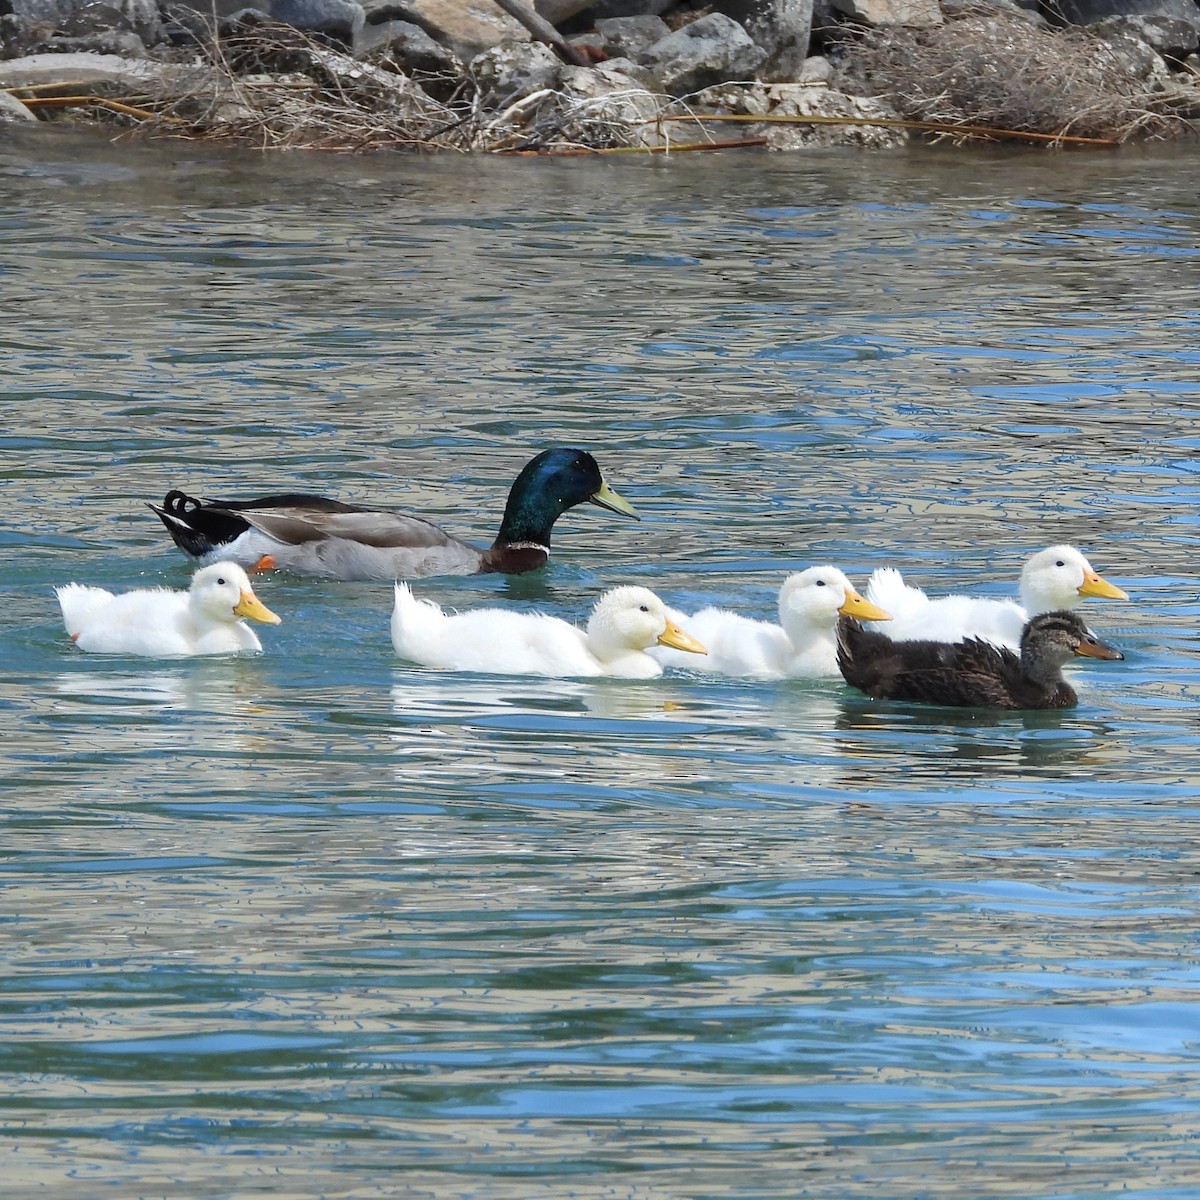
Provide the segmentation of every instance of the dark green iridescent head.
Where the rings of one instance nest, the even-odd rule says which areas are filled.
[[[640,519],[633,507],[606,484],[592,455],[580,449],[559,447],[539,453],[522,470],[511,488],[496,546],[527,542],[549,547],[552,526],[557,518],[568,509],[586,501],[636,519]]]

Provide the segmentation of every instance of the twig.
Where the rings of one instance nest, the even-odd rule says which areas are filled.
[[[85,105],[96,105],[121,114],[135,117],[142,120],[159,120],[171,123],[187,124],[178,118],[163,117],[149,110],[106,98],[93,96],[78,95],[73,96],[31,97],[20,101],[28,107],[67,107]]]

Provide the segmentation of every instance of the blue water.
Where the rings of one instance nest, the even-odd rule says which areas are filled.
[[[0,380],[0,777],[4,784],[0,927],[0,1152],[6,1197],[650,1197],[1187,1199],[1200,1193],[1200,818],[1197,728],[1197,292],[1200,166],[1190,152],[732,156],[649,163],[223,157],[197,146],[115,147],[61,136],[0,144],[4,375]],[[536,449],[584,444],[645,519],[637,526],[588,506],[561,519],[551,568],[530,577],[425,580],[419,592],[458,608],[493,602],[581,618],[607,586],[642,582],[685,611],[711,601],[766,618],[788,571],[833,561],[857,582],[889,563],[929,590],[1009,594],[1027,554],[1069,540],[1132,600],[1088,603],[1086,617],[1128,660],[1076,669],[1082,704],[1068,713],[987,714],[872,703],[834,681],[756,683],[677,673],[657,682],[553,681],[420,672],[396,661],[388,637],[389,586],[264,577],[259,595],[283,617],[259,657],[161,662],[81,655],[64,634],[51,588],[72,579],[112,587],[186,583],[189,570],[145,505],[172,487],[222,495],[288,488],[406,507],[487,543],[511,479]]]

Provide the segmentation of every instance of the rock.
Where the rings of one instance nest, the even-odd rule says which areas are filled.
[[[1104,38],[1113,57],[1131,77],[1145,81],[1166,81],[1169,77],[1170,71],[1163,57],[1150,45],[1139,38],[1118,33]]]
[[[266,10],[273,19],[301,30],[320,33],[337,39],[348,46],[353,45],[365,21],[365,12],[362,5],[352,0],[270,0]]]
[[[1200,89],[1189,83],[1181,83],[1174,79],[1159,81],[1155,89],[1157,98],[1176,115],[1187,120],[1196,120],[1200,115]]]
[[[758,70],[759,78],[770,81],[788,81],[796,79],[808,52],[813,18],[813,0],[717,0],[716,7],[743,27],[753,40],[766,54]]]
[[[533,0],[532,8],[552,25],[557,25],[561,23],[591,7],[592,0]]]
[[[661,18],[652,14],[604,19],[596,21],[596,31],[600,37],[602,46],[611,57],[628,57],[635,61],[653,45],[672,32]]]
[[[471,61],[468,70],[486,106],[490,108],[503,108],[537,91],[559,87],[564,65],[552,49],[541,43],[506,43],[486,51]]]
[[[365,26],[355,43],[354,52],[357,57],[380,57],[386,55],[393,63],[407,74],[417,76],[444,77],[456,80],[466,73],[464,64],[452,51],[433,39],[420,27],[405,21],[387,21],[382,24]]]
[[[812,56],[805,59],[795,82],[808,85],[830,85],[835,75],[835,67],[829,59],[823,56]]]
[[[763,132],[770,150],[778,151],[817,147],[852,145],[875,149],[899,147],[907,141],[906,130],[886,126],[826,124],[770,124],[752,127]],[[898,119],[898,114],[880,99],[852,96],[824,87],[807,87],[795,85],[777,85],[768,91],[774,101],[772,115],[826,116],[860,118]]]
[[[590,12],[594,20],[598,21],[603,19],[644,15],[660,15],[674,7],[679,0],[599,0],[591,6]]]
[[[831,0],[833,9],[857,22],[875,27],[895,25],[915,27],[931,27],[943,24],[943,18],[936,0]]]
[[[713,12],[687,25],[661,39],[647,50],[641,59],[642,64],[652,71],[664,91],[676,96],[681,96],[725,81],[751,78],[766,54],[739,24],[723,14]]]
[[[24,87],[36,84],[79,83],[110,83],[134,92],[152,85],[181,94],[199,90],[222,77],[209,68],[200,66],[183,66],[142,59],[132,60],[113,55],[78,53],[47,53],[0,61],[0,88]]]
[[[1181,59],[1200,47],[1200,8],[1193,8],[1193,14],[1186,19],[1168,14],[1115,15],[1090,23],[1088,29],[1107,40],[1122,39],[1140,41],[1159,54]]]
[[[391,19],[401,19],[420,26],[435,40],[448,48],[463,61],[469,61],[484,51],[507,41],[529,42],[531,36],[522,25],[488,0],[363,0],[368,24],[376,24]]]
[[[633,78],[614,68],[609,61],[594,68],[563,67],[561,85],[569,94],[569,103],[579,109],[573,120],[580,123],[587,121],[594,126],[605,123],[624,127],[626,145],[660,145],[661,140],[655,125],[643,122],[653,122],[660,109],[659,100]]]
[[[0,91],[0,124],[4,124],[16,122],[36,122],[37,118],[31,110],[19,100],[5,92]]]
[[[48,25],[55,31],[68,32],[66,26],[75,26],[68,31],[75,36],[111,29],[134,32],[148,46],[162,39],[162,25],[156,0],[106,0],[102,5],[90,0],[3,0],[2,6],[15,17],[21,26]]]

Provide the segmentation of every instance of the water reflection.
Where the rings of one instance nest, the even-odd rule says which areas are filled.
[[[5,883],[8,1188],[87,1200],[103,1190],[193,1198],[244,1191],[375,1194],[463,1192],[525,1200],[533,1178],[555,1195],[852,1196],[1040,1195],[1049,1161],[1080,1196],[1121,1184],[1150,1200],[1194,1192],[1194,920],[1199,840],[1194,502],[1195,297],[1178,264],[1195,241],[1197,166],[1185,157],[1075,156],[1063,163],[1006,154],[605,164],[222,159],[55,140],[28,147],[19,133],[0,147],[7,367],[0,545]],[[56,582],[181,584],[187,573],[144,504],[174,485],[217,494],[296,488],[414,509],[464,536],[488,539],[513,476],[535,447],[584,443],[645,520],[620,527],[578,510],[556,528],[554,565],[542,575],[426,581],[423,594],[456,608],[495,602],[578,619],[612,583],[643,582],[686,611],[712,601],[768,618],[787,571],[835,560],[855,579],[888,562],[934,591],[1007,592],[1024,556],[1056,540],[1079,544],[1133,599],[1088,615],[1129,661],[1089,673],[1076,711],[1001,715],[870,703],[834,681],[765,684],[680,673],[645,683],[483,678],[403,668],[387,642],[388,587],[273,578],[268,593],[285,621],[256,659],[136,665],[75,655],[47,607]]]

